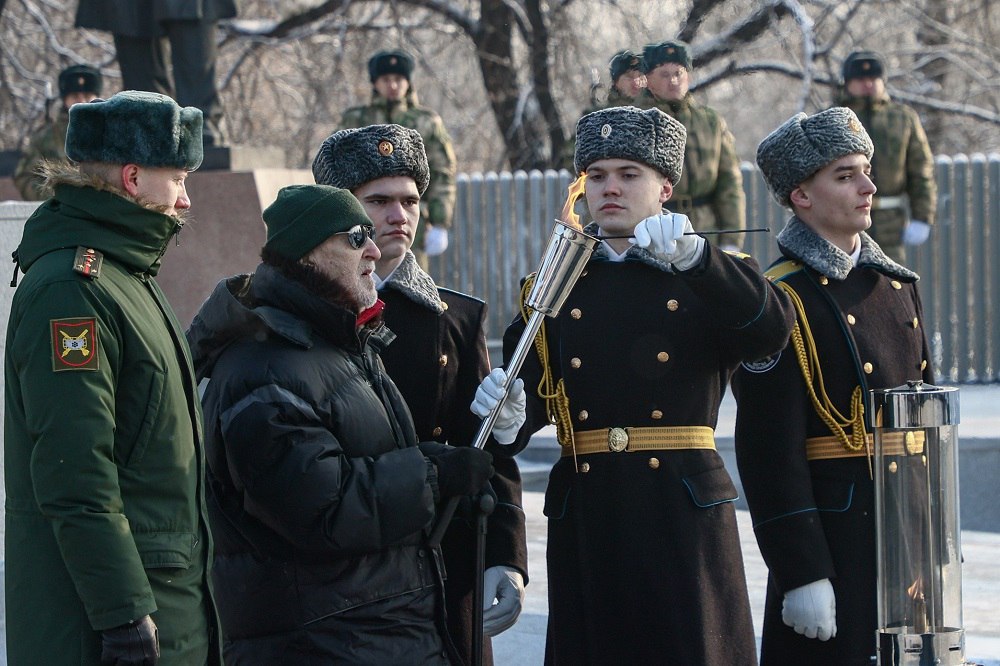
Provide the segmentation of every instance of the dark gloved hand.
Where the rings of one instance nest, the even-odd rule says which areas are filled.
[[[447,446],[439,452],[427,456],[437,468],[438,488],[441,496],[446,497],[472,495],[481,490],[494,473],[491,454],[483,450],[472,447],[459,447]]]
[[[158,631],[150,616],[146,615],[142,618],[128,624],[102,631],[102,646],[101,663],[114,666],[155,666],[160,656],[158,641]]]

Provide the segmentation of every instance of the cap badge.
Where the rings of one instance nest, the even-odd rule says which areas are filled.
[[[389,64],[392,65],[396,65],[398,61],[396,57],[391,57],[389,60]]]
[[[84,85],[86,80],[84,76],[79,76],[77,80],[77,84],[80,86]]]
[[[863,129],[862,125],[858,119],[852,117],[848,121],[848,127],[850,131],[856,134],[860,133]]]
[[[612,132],[612,128],[610,124],[604,124],[601,128],[600,134],[602,138],[608,138]]]
[[[870,62],[862,62],[861,65],[861,69],[864,71],[870,70],[872,66]]]
[[[394,152],[394,148],[391,142],[387,140],[379,141],[378,147],[378,151],[382,156],[386,157],[390,156]]]
[[[668,47],[666,50],[666,54],[671,55],[675,52],[675,48],[673,47]]]

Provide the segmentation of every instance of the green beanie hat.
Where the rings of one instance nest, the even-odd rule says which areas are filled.
[[[325,185],[294,185],[280,189],[276,199],[262,214],[267,230],[267,237],[264,247],[294,261],[300,259],[335,233],[347,231],[356,225],[374,226],[356,197],[347,190]]]

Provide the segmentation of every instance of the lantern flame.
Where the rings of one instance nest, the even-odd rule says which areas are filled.
[[[560,220],[569,226],[577,230],[582,231],[582,226],[579,220],[579,216],[575,213],[574,208],[576,201],[584,194],[585,190],[586,173],[581,173],[568,187],[567,194],[567,198],[563,208]]]

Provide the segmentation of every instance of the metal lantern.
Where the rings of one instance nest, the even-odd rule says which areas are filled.
[[[876,508],[878,613],[877,650],[879,666],[961,666],[966,664],[962,623],[957,426],[959,422],[958,389],[912,381],[898,388],[871,390],[869,404],[874,437],[874,475]]]

